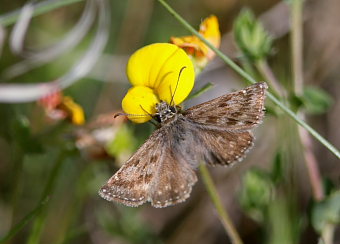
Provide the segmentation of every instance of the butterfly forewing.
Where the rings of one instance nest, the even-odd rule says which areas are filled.
[[[175,155],[169,145],[167,132],[164,127],[155,131],[150,137],[126,163],[117,171],[101,189],[99,193],[103,198],[109,201],[116,201],[124,204],[128,206],[136,207],[148,201],[155,207],[164,207],[181,202],[188,198],[191,191],[192,186],[197,180],[195,173],[185,161]]]
[[[265,92],[267,88],[266,83],[257,83],[239,91],[228,94],[190,108],[183,113],[187,118],[193,121],[207,126],[211,126],[220,129],[247,130],[251,129],[262,121],[264,114],[264,106]]]
[[[160,158],[160,149],[162,141],[158,133],[155,132],[138,150],[109,180],[101,189],[99,193],[103,198],[109,201],[116,201],[126,205],[135,207],[144,203],[148,200],[148,193],[150,189],[150,184],[154,177],[158,167],[156,163]]]

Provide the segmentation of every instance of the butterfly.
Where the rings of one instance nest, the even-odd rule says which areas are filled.
[[[242,160],[253,145],[254,137],[250,130],[262,122],[264,115],[264,103],[267,84],[262,82],[250,86],[244,89],[224,95],[182,111],[179,106],[173,106],[161,101],[156,106],[157,113],[153,117],[160,125],[137,151],[108,181],[99,191],[99,195],[109,201],[115,201],[131,207],[136,207],[149,201],[153,207],[160,208],[170,206],[185,201],[190,195],[193,185],[197,182],[197,177],[194,171],[202,161],[210,165],[229,165]]]

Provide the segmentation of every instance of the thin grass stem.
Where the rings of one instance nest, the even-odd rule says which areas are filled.
[[[284,90],[276,78],[272,70],[268,64],[267,60],[263,59],[262,59],[255,63],[255,65],[257,69],[266,80],[266,81],[269,85],[269,89],[270,87],[274,95],[277,96],[286,97],[285,91]]]
[[[12,238],[24,227],[33,219],[39,214],[41,210],[48,201],[50,199],[46,198],[40,202],[36,208],[35,208],[29,213],[18,223],[4,236],[0,239],[0,244],[5,243],[6,243]]]
[[[303,47],[302,49],[303,41],[303,21],[302,17],[303,9],[303,0],[293,0],[291,4],[291,19],[292,26],[291,37],[291,45],[292,55],[291,53],[294,88],[294,92],[300,96],[303,92],[303,86],[304,82],[303,71]],[[302,129],[298,128],[300,140],[304,150],[303,149],[304,160],[308,173],[311,184],[314,199],[318,201],[322,200],[324,198],[324,194],[322,181],[318,165],[317,160],[313,152],[312,145],[312,141],[309,134]],[[303,118],[305,113],[301,112],[299,117]]]
[[[56,161],[52,170],[49,176],[48,181],[42,194],[42,199],[44,199],[49,196],[54,192],[58,178],[59,178],[62,167],[65,157],[65,152],[61,151],[57,157]],[[40,214],[37,216],[33,224],[33,227],[27,242],[29,244],[36,244],[40,243],[41,236],[46,220],[47,214],[48,204],[45,204],[41,210]]]
[[[225,229],[231,240],[232,244],[241,244],[243,243],[227,212],[224,208],[216,188],[211,176],[205,164],[203,163],[202,163],[199,168],[204,183],[212,201],[217,211],[220,218],[221,222]]]
[[[294,86],[295,93],[301,95],[303,90],[303,53],[302,49],[303,41],[303,35],[302,31],[303,25],[302,15],[303,9],[303,0],[293,0],[291,3],[291,24],[292,28],[290,38],[291,36],[292,66]]]
[[[163,0],[158,0],[163,7],[179,22],[189,31],[196,36],[203,42],[212,50],[228,65],[237,73],[242,77],[249,82],[253,84],[257,82],[252,76],[247,73],[239,66],[228,57],[215,47],[199,33],[185,20],[173,9]],[[267,97],[290,117],[306,130],[317,140],[322,144],[331,152],[338,158],[340,159],[340,153],[338,149],[329,142],[310,126],[305,122],[298,117],[291,109],[286,106],[273,95],[269,92],[267,92]]]

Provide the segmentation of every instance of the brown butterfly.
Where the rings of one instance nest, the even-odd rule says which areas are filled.
[[[257,83],[242,90],[221,96],[217,98],[182,111],[179,106],[172,106],[163,101],[156,105],[157,114],[153,117],[159,122],[160,126],[126,163],[119,169],[99,191],[100,196],[109,201],[115,201],[129,206],[136,207],[149,201],[153,207],[160,208],[170,206],[185,201],[190,195],[193,185],[198,181],[194,171],[202,161],[212,165],[229,165],[237,161],[241,161],[253,144],[254,138],[250,130],[263,121],[264,113],[264,106],[265,94],[267,87],[267,83]]]

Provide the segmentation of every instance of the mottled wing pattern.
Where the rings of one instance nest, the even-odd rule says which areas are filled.
[[[100,196],[109,201],[114,201],[119,202],[128,206],[136,207],[148,201],[155,207],[166,207],[183,201],[188,198],[191,191],[192,186],[197,180],[196,176],[193,170],[188,166],[186,162],[176,157],[170,147],[169,140],[166,141],[167,133],[163,127],[154,132],[150,137],[124,165],[119,169],[99,191]]]
[[[109,201],[116,201],[126,205],[136,207],[148,201],[155,207],[165,207],[182,202],[188,198],[197,179],[193,169],[203,160],[207,163],[213,165],[217,164],[228,165],[236,161],[240,161],[252,145],[254,138],[249,130],[261,122],[264,115],[264,100],[267,87],[266,83],[258,83],[239,91],[228,94],[191,108],[163,123],[137,151],[109,180],[101,189],[99,193],[103,198]]]
[[[261,122],[264,115],[264,108],[265,92],[268,87],[266,83],[257,83],[239,91],[228,94],[222,96],[207,102],[194,106],[183,112],[183,115],[187,118],[197,123],[218,128],[232,129],[237,130],[249,130]]]
[[[197,179],[196,175],[192,168],[183,159],[178,156],[180,155],[175,155],[172,150],[168,150],[172,153],[167,154],[166,157],[165,162],[160,164],[157,175],[152,184],[150,194],[151,192],[150,199],[152,206],[157,207],[165,207],[169,206],[185,201],[190,195],[192,188],[192,186],[196,183]],[[164,148],[164,153],[167,153]]]
[[[253,146],[253,142],[254,138],[250,131],[236,132],[216,130],[206,130],[202,129],[199,133],[199,137],[201,138],[202,145],[204,145],[205,149],[202,154],[202,158],[207,164],[216,165],[216,164],[223,165],[230,165],[234,162],[241,161],[245,156],[249,149]]]
[[[150,185],[155,176],[155,173],[158,166],[157,164],[161,159],[161,152],[160,147],[162,144],[162,138],[159,132],[155,131],[150,137],[137,151],[109,180],[99,191],[100,196],[109,201],[116,201],[126,205],[135,207],[145,203],[148,199],[148,194],[150,190]]]

